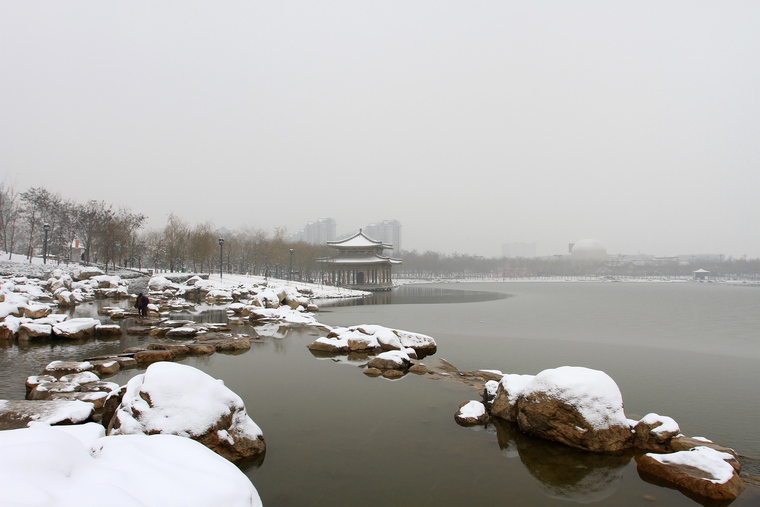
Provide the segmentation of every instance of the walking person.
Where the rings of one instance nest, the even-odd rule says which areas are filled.
[[[140,313],[142,317],[147,317],[148,311],[149,299],[147,296],[143,296],[141,300]]]

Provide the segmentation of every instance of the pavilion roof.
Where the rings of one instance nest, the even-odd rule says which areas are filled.
[[[339,248],[375,248],[392,249],[393,245],[388,245],[373,239],[364,234],[360,228],[359,232],[349,237],[342,240],[325,242],[329,246]]]

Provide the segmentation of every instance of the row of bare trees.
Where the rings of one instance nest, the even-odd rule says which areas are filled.
[[[237,230],[220,232],[211,221],[192,225],[171,212],[163,229],[143,230],[147,217],[126,208],[116,209],[102,201],[74,202],[40,187],[31,188],[21,193],[5,181],[0,185],[0,241],[10,260],[15,255],[23,256],[31,262],[32,257],[46,255],[50,262],[61,263],[75,262],[96,263],[106,268],[119,266],[139,269],[148,268],[170,271],[217,272],[221,269],[227,272],[246,273],[289,278],[291,268],[298,278],[316,278],[321,266],[316,259],[329,255],[327,247],[286,240],[287,231],[283,228],[276,229],[271,235],[262,230],[248,227]],[[223,246],[219,246],[219,238],[224,240]]]
[[[165,227],[161,230],[148,231],[143,237],[146,252],[153,268],[174,271],[182,269],[195,272],[226,272],[278,277],[283,278],[290,277],[291,262],[293,272],[297,278],[316,279],[321,266],[317,259],[330,255],[327,247],[308,244],[304,242],[291,242],[286,239],[287,231],[283,228],[277,228],[271,235],[260,229],[246,227],[236,230],[218,230],[210,221],[191,225],[175,215],[170,213]]]
[[[260,229],[246,227],[236,230],[217,229],[211,221],[192,225],[172,213],[162,229],[142,231],[147,217],[126,208],[116,208],[101,201],[74,202],[37,186],[21,193],[3,181],[0,185],[0,237],[2,248],[9,256],[20,255],[31,261],[32,256],[46,253],[52,262],[94,262],[104,266],[175,271],[245,273],[283,278],[291,277],[291,268],[296,278],[319,280],[322,275],[319,259],[333,254],[327,246],[287,241],[287,231],[280,227],[270,234]],[[407,251],[402,253],[403,264],[394,269],[395,276],[419,278],[518,278],[536,276],[573,276],[596,275],[627,276],[688,276],[697,268],[707,269],[714,276],[760,276],[760,259],[698,259],[660,264],[643,262],[575,262],[565,257],[529,258],[488,258],[470,255]],[[81,248],[81,255],[75,254],[77,243]]]
[[[3,182],[0,186],[0,238],[2,242],[2,249],[8,253],[10,260],[14,255],[22,255],[31,262],[33,255],[44,255],[59,263],[96,261],[106,266],[115,266],[120,260],[133,256],[137,243],[137,233],[147,217],[124,208],[116,209],[102,201],[89,201],[83,204],[64,198],[41,187],[34,187],[20,193],[10,184]],[[81,258],[73,258],[81,251]]]

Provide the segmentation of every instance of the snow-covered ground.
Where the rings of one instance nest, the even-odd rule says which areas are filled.
[[[296,288],[299,292],[310,291],[313,299],[362,297],[372,294],[368,292],[350,289],[345,287],[285,280],[271,277],[267,278],[259,276],[250,275],[232,274],[226,273],[220,278],[218,274],[209,275],[208,282],[221,289],[231,290],[238,286],[266,285],[272,287],[286,286]]]
[[[49,258],[45,264],[43,257],[32,257],[31,262],[24,255],[14,254],[11,256],[6,252],[0,251],[0,276],[4,275],[23,276],[38,278],[48,275],[55,269],[59,269],[66,273],[71,273],[85,266],[78,263],[63,263],[59,264],[55,261]],[[121,268],[117,268],[113,270],[109,268],[109,274],[118,275],[124,278],[143,276],[136,270],[128,270]]]
[[[247,477],[233,464],[192,439],[173,435],[132,435],[106,436],[104,427],[96,423],[71,426],[53,426],[34,422],[31,428],[0,431],[0,504],[47,507],[68,505],[177,506],[211,507],[216,506],[257,507],[262,505],[259,495]]]

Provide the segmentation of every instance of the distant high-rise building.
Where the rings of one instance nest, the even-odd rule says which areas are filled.
[[[371,238],[386,244],[389,244],[393,246],[393,252],[397,253],[401,252],[402,246],[401,240],[402,226],[398,220],[386,220],[382,222],[369,224],[363,230],[364,233]]]
[[[308,222],[305,227],[297,236],[298,239],[310,244],[323,245],[330,241],[334,241],[336,237],[336,223],[334,219],[330,218],[325,218],[312,222]]]
[[[525,258],[532,258],[536,256],[536,243],[506,243],[502,245],[502,256],[509,258],[514,258],[518,257]]]

